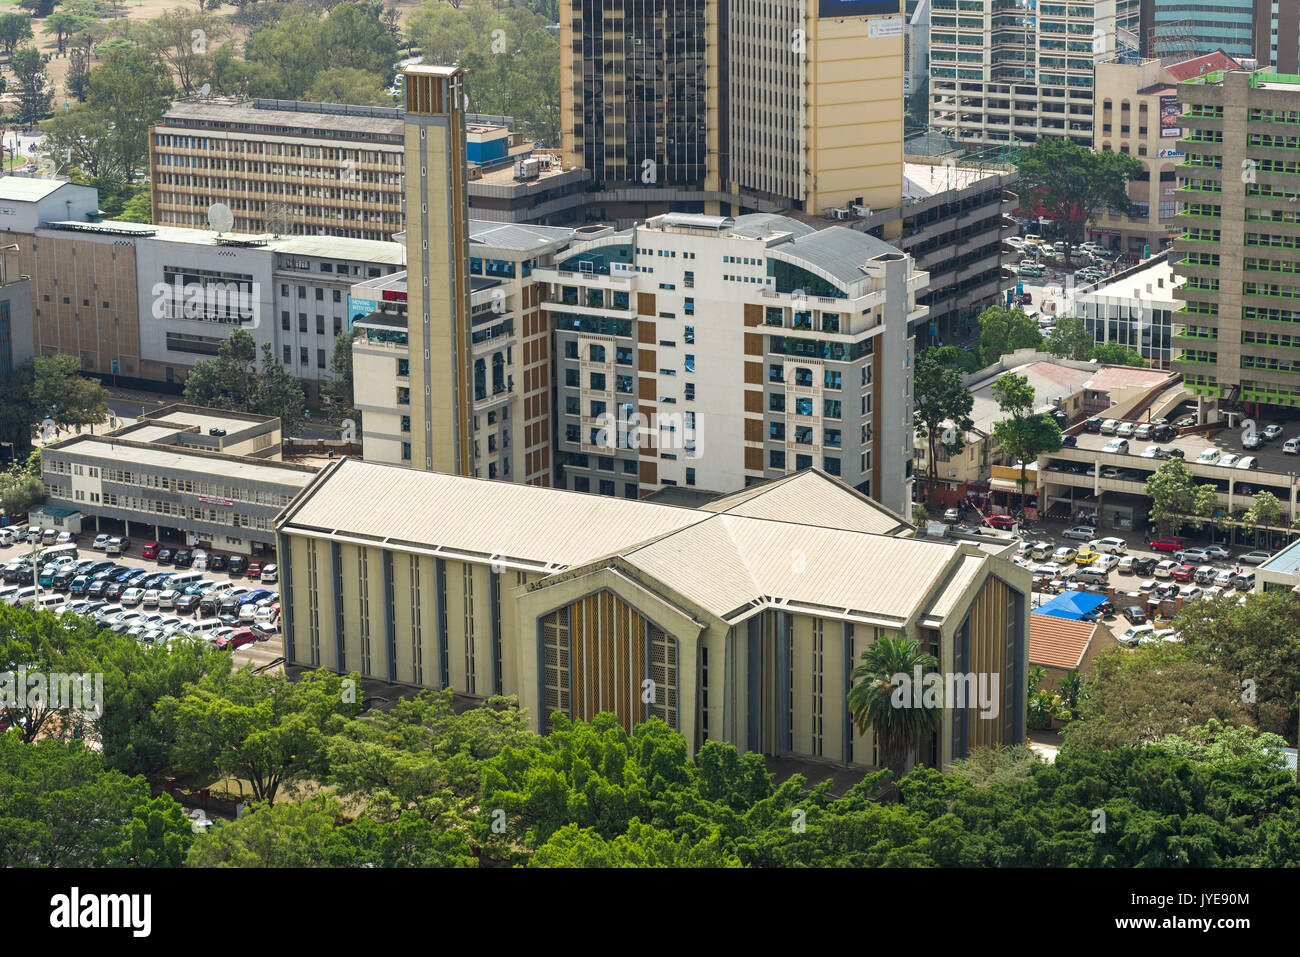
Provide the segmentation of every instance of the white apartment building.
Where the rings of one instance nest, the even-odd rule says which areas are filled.
[[[1093,140],[1094,67],[1097,60],[1116,55],[1117,45],[1126,47],[1134,43],[1134,35],[1117,23],[1117,0],[1041,2],[1034,0],[930,0],[930,127],[967,146],[999,146],[1033,142],[1039,136],[1067,136],[1090,148]],[[1119,0],[1121,22],[1134,21],[1131,0]]]
[[[632,229],[589,234],[556,255],[556,266],[534,273],[552,289],[546,307],[555,331],[558,483],[570,489],[631,498],[673,485],[725,492],[812,466],[823,470],[902,514],[911,502],[912,360],[914,326],[929,310],[915,301],[929,280],[911,258],[878,238],[839,226],[820,230],[780,215],[754,214],[733,218],[667,213]]]

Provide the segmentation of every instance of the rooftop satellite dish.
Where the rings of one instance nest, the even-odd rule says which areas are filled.
[[[233,213],[227,205],[222,203],[215,203],[209,207],[207,216],[210,227],[219,235],[228,231],[232,228],[234,221]]]
[[[210,96],[211,92],[211,87],[209,83],[204,83],[201,88],[199,92],[200,97],[206,97]]]

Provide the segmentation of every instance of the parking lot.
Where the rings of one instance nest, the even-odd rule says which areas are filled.
[[[1148,607],[1145,594],[1128,601],[1127,596],[1137,593],[1142,582],[1155,581],[1158,585],[1171,582],[1172,578],[1157,577],[1153,574],[1123,574],[1117,569],[1110,570],[1103,579],[1085,584],[1072,582],[1080,566],[1071,561],[1066,568],[1072,573],[1062,580],[1063,588],[1037,591],[1038,575],[1031,603],[1035,607],[1051,599],[1062,590],[1076,589],[1104,594],[1108,588],[1114,590],[1115,615],[1101,621],[1117,639],[1132,625],[1123,615],[1124,608],[1131,604]],[[1023,541],[1049,543],[1054,551],[1063,545],[1079,550],[1087,547],[1087,541],[1066,538],[1062,533],[1074,525],[1058,522],[1044,522],[1020,530]],[[1142,535],[1100,529],[1095,532],[1095,539],[1120,538],[1126,543],[1122,554],[1152,559],[1157,563],[1173,559],[1174,553],[1154,550],[1144,543]],[[1206,564],[1219,571],[1240,569],[1244,572],[1253,572],[1259,566],[1240,562],[1240,557],[1252,549],[1232,548],[1230,558],[1196,563],[1196,568]],[[1170,618],[1151,617],[1148,622],[1158,628],[1167,628]],[[1189,542],[1189,547],[1205,547],[1209,542],[1194,540]],[[1031,560],[1030,569],[1052,560],[1048,558],[1043,560]],[[1164,605],[1171,611],[1175,605]],[[1241,594],[1241,589],[1234,589],[1234,593]]]
[[[233,655],[237,665],[251,664],[255,667],[261,667],[283,659],[283,635],[275,634],[267,639],[234,650]],[[144,569],[150,573],[178,571],[173,567],[160,564],[150,559],[142,559],[139,553],[145,542],[133,540],[127,554],[120,556],[110,556],[106,559],[130,569]],[[220,582],[230,582],[242,587],[257,588],[258,582],[242,575],[231,576],[229,572],[205,570],[200,573],[204,579]],[[84,533],[77,541],[78,560],[105,559],[103,551],[90,548],[96,536]],[[5,547],[0,545],[0,564],[6,564],[31,552],[32,545],[21,543]],[[195,614],[185,615],[167,610],[168,615],[175,614],[182,618],[195,619]],[[264,586],[270,590],[279,592],[279,583]],[[73,601],[78,600],[78,596],[71,596]],[[277,664],[276,669],[282,668],[282,664]]]

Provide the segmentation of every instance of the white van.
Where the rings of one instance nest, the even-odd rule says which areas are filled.
[[[36,603],[36,607],[41,610],[49,610],[57,613],[66,609],[66,598],[62,595],[43,588],[41,597]]]
[[[168,588],[182,591],[189,585],[202,581],[204,577],[202,572],[194,571],[186,571],[171,576],[166,582]]]
[[[177,634],[187,634],[195,636],[203,636],[208,635],[223,627],[222,620],[215,618],[200,619],[190,623],[185,623],[177,628]]]
[[[30,604],[35,600],[38,590],[37,586],[28,586],[19,589],[16,593],[9,596],[6,600],[7,604],[11,605]],[[38,591],[47,592],[49,588],[42,588]]]
[[[13,545],[20,539],[13,528],[0,528],[0,547],[8,547]]]

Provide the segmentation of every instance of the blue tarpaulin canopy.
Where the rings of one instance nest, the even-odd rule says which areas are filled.
[[[1073,620],[1082,620],[1107,600],[1105,596],[1076,591],[1068,591],[1031,610],[1036,614],[1041,614]]]

